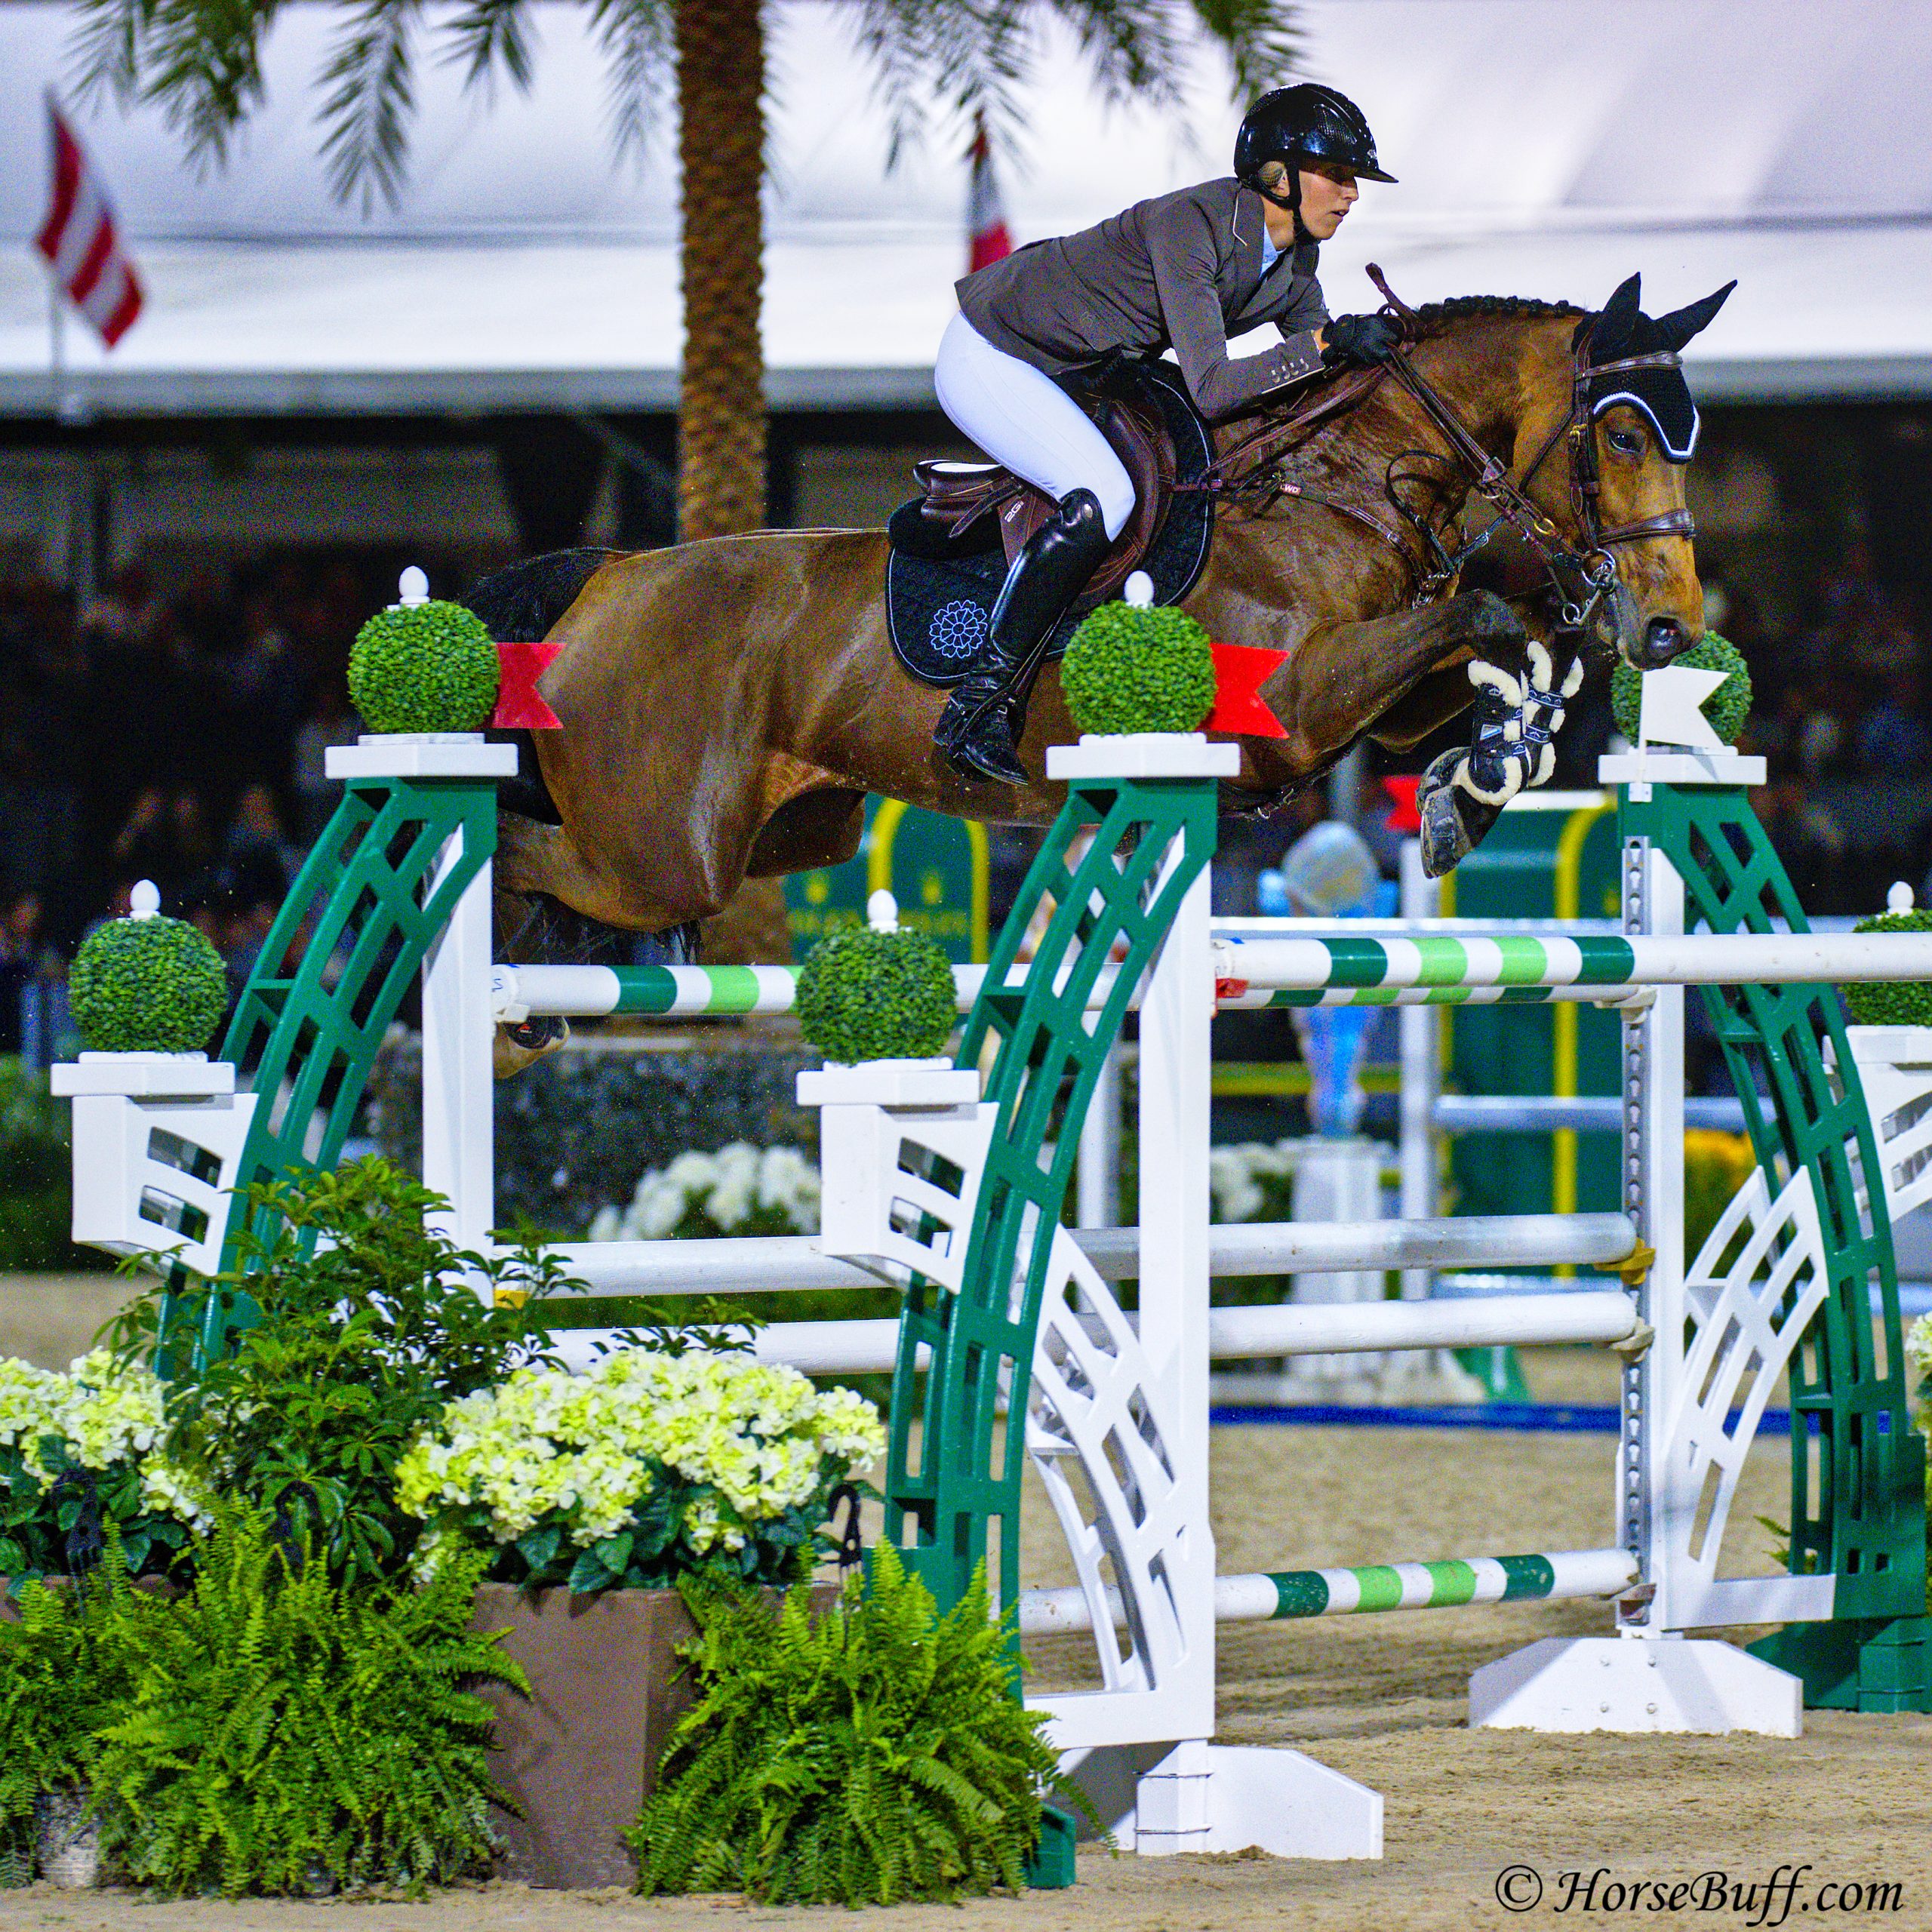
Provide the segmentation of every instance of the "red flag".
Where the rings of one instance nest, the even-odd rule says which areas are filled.
[[[565,648],[560,641],[498,642],[500,677],[498,699],[489,723],[493,728],[540,729],[560,728],[561,721],[537,689],[537,681]]]
[[[968,214],[969,237],[969,272],[976,272],[1013,252],[1011,242],[991,162],[990,146],[983,115],[976,115],[974,136],[969,148],[970,180]]]
[[[133,324],[143,304],[141,285],[119,237],[115,217],[104,188],[51,94],[48,100],[51,137],[52,176],[48,212],[35,241],[66,294],[112,349]]]
[[[1215,641],[1211,644],[1216,675],[1216,700],[1202,728],[1205,731],[1267,738],[1286,737],[1286,730],[1259,693],[1259,687],[1288,656],[1287,652],[1261,648],[1232,645]]]

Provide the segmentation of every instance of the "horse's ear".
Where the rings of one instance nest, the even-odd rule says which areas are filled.
[[[1657,318],[1653,326],[1659,349],[1673,351],[1680,350],[1711,322],[1737,285],[1735,279],[1712,294],[1671,314]]]
[[[1616,289],[1596,318],[1589,334],[1592,361],[1610,360],[1623,353],[1640,315],[1641,275],[1634,273]]]

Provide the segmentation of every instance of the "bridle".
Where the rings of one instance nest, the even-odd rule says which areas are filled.
[[[1398,552],[1415,574],[1414,607],[1432,602],[1501,528],[1512,530],[1548,574],[1564,629],[1583,629],[1617,580],[1613,546],[1655,537],[1695,535],[1693,516],[1682,508],[1604,529],[1600,522],[1601,478],[1589,404],[1591,384],[1606,374],[1681,367],[1676,352],[1657,352],[1591,365],[1587,331],[1573,348],[1571,405],[1518,475],[1486,448],[1410,358],[1406,344],[1415,339],[1416,312],[1395,297],[1376,265],[1367,270],[1386,298],[1381,312],[1403,338],[1382,366],[1340,379],[1304,408],[1266,424],[1217,457],[1198,488],[1259,503],[1261,515],[1282,496],[1321,503],[1367,528]],[[1424,547],[1420,565],[1399,530],[1357,502],[1292,481],[1285,474],[1290,441],[1363,401],[1386,375],[1414,398],[1442,438],[1469,486],[1495,511],[1494,520],[1452,549],[1426,512],[1404,500],[1399,486],[1428,480],[1401,467],[1412,459],[1440,463],[1439,453],[1415,449],[1398,452],[1384,469],[1383,497]],[[1579,537],[1571,542],[1528,494],[1528,486],[1560,445],[1568,444],[1571,504]]]

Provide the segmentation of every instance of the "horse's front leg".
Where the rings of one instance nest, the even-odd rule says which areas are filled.
[[[1561,659],[1559,651],[1533,633],[1524,632],[1516,650],[1472,656],[1464,672],[1475,693],[1475,721],[1470,746],[1444,753],[1430,764],[1417,789],[1423,869],[1430,878],[1444,875],[1481,841],[1509,801],[1522,790],[1547,783],[1555,768],[1555,739],[1564,721],[1565,705],[1583,685],[1585,666],[1580,651]]]

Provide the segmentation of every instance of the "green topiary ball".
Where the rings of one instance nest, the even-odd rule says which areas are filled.
[[[1209,638],[1200,624],[1176,608],[1139,607],[1115,601],[1098,607],[1081,624],[1069,644],[1061,667],[1061,683],[1072,718],[1083,732],[1102,734],[1195,731],[1213,707],[1216,694],[1215,671]]]
[[[175,918],[155,915],[111,921],[87,938],[74,961],[69,983],[71,1010],[86,1047],[94,1051],[188,1053],[205,1050],[227,1005],[227,989],[222,961],[211,943],[193,926]]]
[[[944,1053],[957,1018],[953,977],[946,955],[929,937],[904,929],[889,932],[866,928],[836,931],[814,947],[798,971],[795,1002],[804,1038],[833,1061],[848,1064],[875,1059],[931,1057]]]
[[[499,657],[488,628],[475,614],[453,601],[432,600],[417,605],[393,606],[376,614],[361,627],[351,649],[349,675],[351,700],[372,732],[380,734],[466,732],[482,729],[495,706],[500,678]]]
[[[1715,631],[1706,631],[1695,645],[1673,661],[1675,665],[1707,670],[1724,670],[1731,675],[1704,702],[1701,710],[1720,740],[1734,745],[1749,714],[1753,693],[1746,661],[1735,646]],[[1614,717],[1618,729],[1633,746],[1637,741],[1642,674],[1620,660],[1612,674],[1611,694]]]
[[[1843,989],[1852,1018],[1858,1024],[1871,1026],[1932,1026],[1932,985],[1922,982],[1863,982],[1846,986]],[[1861,921],[1854,929],[1857,934],[1932,931],[1932,909],[1921,908],[1897,912],[1888,912]]]

